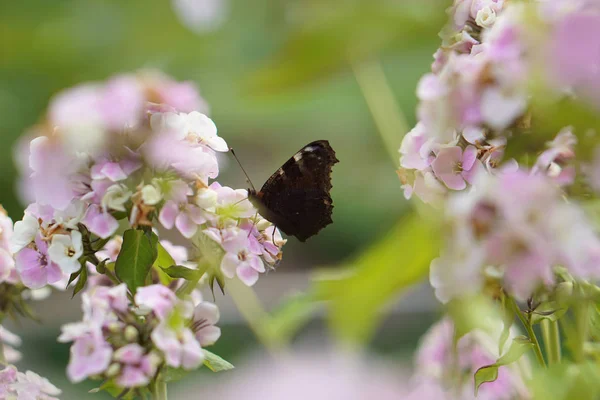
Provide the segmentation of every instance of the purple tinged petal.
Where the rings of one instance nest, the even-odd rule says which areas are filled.
[[[193,205],[188,205],[186,211],[188,216],[194,223],[198,225],[203,223],[206,222],[206,218],[204,216],[203,212],[200,208]]]
[[[137,364],[141,362],[142,357],[144,354],[144,350],[139,344],[135,343],[131,343],[120,348],[115,352],[113,358],[117,361],[122,362],[126,364]]]
[[[462,166],[463,170],[467,171],[470,170],[477,159],[477,150],[475,146],[468,145],[465,149],[462,156]]]
[[[127,176],[118,163],[108,162],[103,165],[101,169],[101,173],[112,181],[114,182],[122,180],[127,178]]]
[[[251,267],[258,272],[265,272],[265,268],[264,264],[259,256],[251,254],[247,256],[248,258],[248,262]]]
[[[198,226],[190,217],[187,210],[179,213],[176,218],[175,223],[177,228],[184,237],[189,239],[197,232]]]
[[[179,213],[179,207],[175,202],[171,201],[167,201],[163,206],[159,214],[159,220],[162,225],[167,229],[172,229],[175,224],[176,217]]]
[[[259,277],[259,273],[253,268],[248,264],[242,264],[237,270],[237,275],[240,280],[247,286],[253,286],[257,282]]]
[[[480,160],[475,160],[474,164],[473,164],[469,170],[467,170],[463,171],[461,175],[469,184],[473,184],[479,172],[483,169],[483,165]]]
[[[221,335],[221,330],[219,327],[211,325],[203,328],[196,333],[196,338],[202,347],[207,346],[214,344],[220,337]]]
[[[119,386],[125,388],[131,388],[145,386],[149,383],[150,379],[144,373],[141,368],[130,365],[125,365],[122,370],[116,381]]]
[[[16,259],[16,267],[19,274],[24,285],[33,289],[41,288],[47,284],[47,272],[45,268],[41,263],[40,259],[41,255],[37,251],[30,248],[24,248],[17,253],[15,257]]]
[[[233,278],[235,275],[239,264],[239,260],[237,254],[227,253],[223,257],[220,267],[224,275],[228,278]]]

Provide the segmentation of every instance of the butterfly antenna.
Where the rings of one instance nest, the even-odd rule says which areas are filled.
[[[234,148],[230,148],[230,151],[240,167],[246,177],[248,183],[255,192],[256,190],[256,189],[253,184],[249,177],[249,176],[243,167],[240,161],[236,155],[233,149]]]

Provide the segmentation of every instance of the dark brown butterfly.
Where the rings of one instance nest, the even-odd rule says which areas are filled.
[[[294,236],[303,242],[320,231],[324,227],[333,222],[331,218],[333,206],[330,195],[331,183],[331,173],[333,165],[339,161],[327,140],[319,140],[308,144],[301,149],[270,177],[259,191],[248,189],[248,198],[263,217],[272,222],[275,226],[288,235]]]

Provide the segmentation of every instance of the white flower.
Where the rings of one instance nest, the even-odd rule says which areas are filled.
[[[116,184],[109,187],[106,192],[102,200],[102,207],[105,209],[110,209],[120,211],[126,211],[124,205],[130,198],[132,193],[123,185]]]
[[[153,185],[146,185],[141,189],[141,194],[143,202],[148,205],[155,205],[159,203],[162,199],[162,194],[160,189]]]
[[[23,220],[16,222],[14,228],[14,232],[11,238],[10,246],[10,250],[13,254],[16,253],[31,243],[34,239],[39,229],[39,223],[36,218],[29,214],[24,214]]]
[[[73,230],[70,235],[57,234],[52,237],[52,242],[48,249],[48,253],[52,261],[59,265],[62,271],[68,274],[74,273],[79,270],[81,266],[78,260],[83,253],[82,236],[79,231]]]
[[[187,114],[183,113],[178,114],[170,112],[153,114],[151,118],[151,125],[154,130],[172,132],[178,139],[185,140],[194,144],[202,145],[216,151],[227,152],[229,149],[224,139],[217,135],[217,128],[213,121],[205,115],[196,111]]]
[[[526,110],[527,104],[527,99],[522,94],[508,94],[504,93],[498,88],[489,88],[483,92],[481,103],[481,111],[484,121],[491,127],[499,130],[504,129],[511,125],[517,117],[519,117]]]
[[[492,26],[496,19],[496,12],[488,6],[486,6],[478,11],[475,22],[480,26],[484,28],[488,28]]]
[[[81,222],[86,210],[85,204],[79,200],[74,200],[66,209],[62,210],[56,210],[54,214],[54,219],[56,223],[61,225],[67,229],[76,229],[79,222]]]
[[[195,203],[201,208],[206,211],[214,213],[216,209],[218,197],[218,193],[214,190],[210,188],[205,188],[199,190],[195,198]]]

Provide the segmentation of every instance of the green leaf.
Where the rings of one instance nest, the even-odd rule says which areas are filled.
[[[182,379],[187,376],[190,372],[190,370],[186,370],[182,368],[167,367],[163,369],[162,375],[165,382],[173,382],[178,381]]]
[[[233,369],[234,367],[233,365],[219,356],[207,350],[203,349],[204,354],[205,356],[204,365],[214,372],[219,372]]]
[[[157,239],[157,256],[154,265],[164,269],[176,264],[175,260],[173,258],[164,247]]]
[[[514,322],[515,317],[509,301],[507,301],[506,295],[502,295],[501,301],[502,305],[502,316],[503,328],[499,340],[499,354],[503,353],[504,346],[510,335],[510,330]]]
[[[438,246],[440,234],[436,228],[438,219],[427,220],[423,216],[413,213],[400,220],[396,226],[380,241],[367,250],[353,262],[351,266],[343,269],[338,268],[326,274],[322,273],[316,277],[314,284],[316,300],[327,301],[329,325],[335,335],[340,339],[349,343],[360,344],[368,340],[372,335],[381,317],[382,308],[396,298],[408,287],[422,280],[427,276],[430,262],[439,252]]]
[[[173,265],[162,270],[170,277],[173,278],[182,278],[190,281],[197,280],[200,273],[198,270],[189,268],[179,265]]]
[[[67,289],[71,283],[80,275],[83,268],[71,274],[69,278],[68,282],[66,286]]]
[[[87,281],[88,273],[87,267],[84,261],[82,264],[82,268],[80,269],[79,278],[75,286],[73,291],[72,298],[84,288]]]
[[[498,368],[500,367],[493,363],[492,365],[482,367],[477,370],[474,377],[475,383],[475,393],[477,397],[477,395],[479,388],[483,383],[490,382],[494,382],[498,377]]]
[[[113,397],[125,400],[131,400],[136,398],[135,393],[132,389],[126,392],[124,388],[119,386],[115,383],[113,378],[102,383],[102,385],[96,388],[90,390],[89,393],[95,394],[101,391],[104,391],[108,393]]]
[[[130,291],[134,294],[138,286],[143,286],[150,270],[157,256],[157,246],[158,238],[154,235],[149,235],[140,230],[130,229],[124,232],[122,248],[117,258],[115,266],[115,271],[117,276],[122,282],[126,283]]]
[[[516,361],[526,352],[534,347],[534,345],[530,339],[524,336],[518,336],[513,339],[511,346],[508,351],[493,364],[481,367],[475,373],[475,392],[476,396],[480,387],[483,383],[496,381],[498,375],[498,368],[502,366],[510,364]]]

